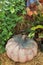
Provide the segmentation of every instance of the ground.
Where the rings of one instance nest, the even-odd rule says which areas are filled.
[[[7,53],[1,54],[0,55],[0,65],[43,65],[43,53],[42,52],[38,52],[37,56],[32,60],[30,62],[24,63],[16,63],[10,59],[8,57],[6,54]]]

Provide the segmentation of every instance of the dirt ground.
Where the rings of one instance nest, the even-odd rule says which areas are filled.
[[[2,54],[0,54],[0,65],[43,65],[43,53],[39,52],[38,52],[37,56],[31,61],[30,62],[22,63],[16,63],[7,57],[6,53]]]

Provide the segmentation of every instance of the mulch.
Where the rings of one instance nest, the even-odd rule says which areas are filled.
[[[34,59],[30,61],[25,63],[16,63],[10,59],[8,57],[6,54],[7,53],[0,54],[0,65],[43,65],[43,53],[39,51],[38,52],[37,56],[33,58]]]

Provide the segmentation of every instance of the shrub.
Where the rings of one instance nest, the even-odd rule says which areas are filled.
[[[23,19],[23,17],[19,15],[24,15],[26,13],[25,10],[25,1],[23,0],[0,0],[0,53],[4,52],[5,50],[5,45],[7,40],[12,36],[15,31],[13,29],[16,25],[17,23],[22,21]]]

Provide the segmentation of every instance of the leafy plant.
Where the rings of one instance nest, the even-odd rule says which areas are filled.
[[[32,25],[30,29],[30,31],[28,37],[33,38],[35,34],[37,31],[35,30],[42,29],[43,29],[43,14],[40,12],[39,11],[37,16],[35,15],[33,15],[34,20],[32,22],[31,20],[31,25]],[[43,39],[43,36],[41,36],[42,37]]]
[[[42,29],[43,29],[43,25],[38,25],[33,27],[30,29],[34,31],[39,28]]]
[[[25,1],[23,0],[0,0],[0,53],[4,52],[5,50],[5,45],[7,40],[12,36],[15,31],[14,30],[14,26],[15,28],[16,24],[23,21],[23,16],[22,15],[26,14],[25,9]],[[21,16],[20,17],[20,15],[21,15]]]

